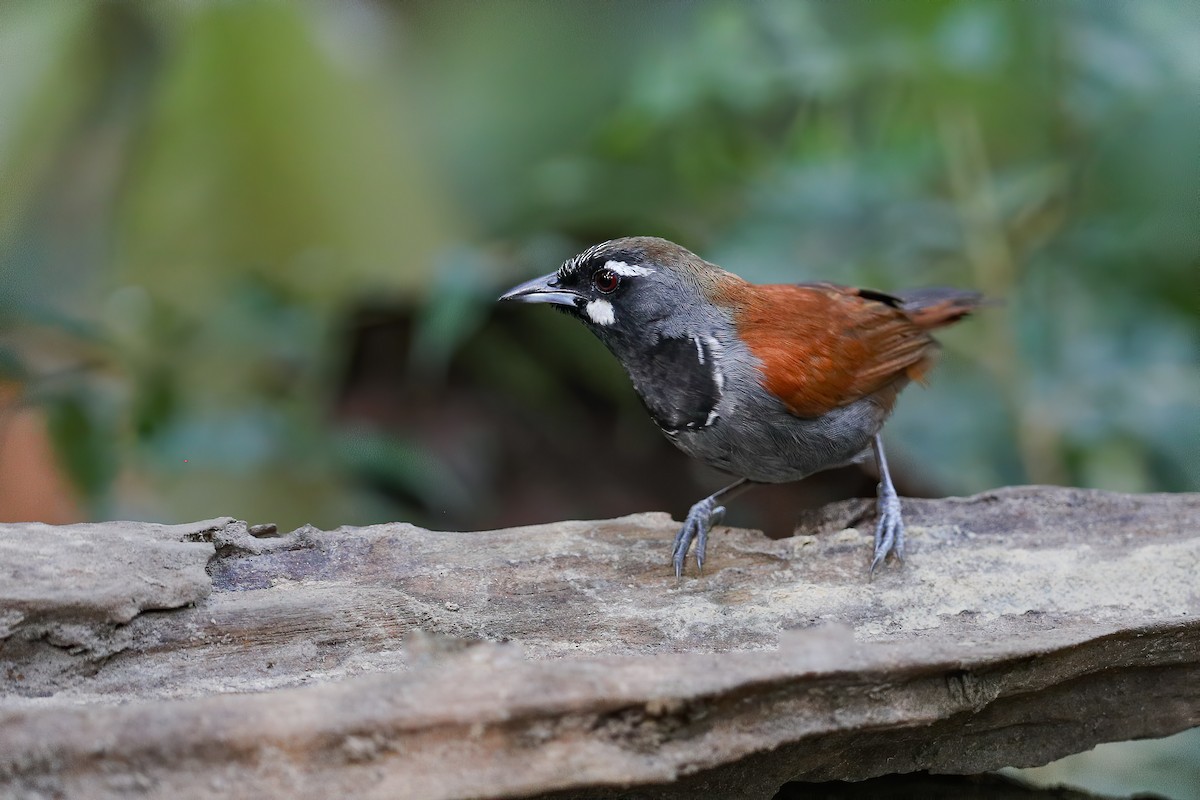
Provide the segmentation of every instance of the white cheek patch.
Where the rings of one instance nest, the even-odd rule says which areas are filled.
[[[610,260],[603,266],[607,269],[620,276],[627,277],[637,277],[652,274],[655,270],[646,267],[635,265],[631,265],[620,261]]]
[[[612,325],[615,321],[615,316],[613,306],[608,301],[601,299],[597,299],[587,303],[585,307],[585,311],[592,322],[598,325],[605,326]]]

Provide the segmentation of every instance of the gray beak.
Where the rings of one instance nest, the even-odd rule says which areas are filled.
[[[561,289],[556,286],[557,273],[553,273],[528,281],[513,288],[500,297],[499,301],[512,301],[528,303],[547,303],[560,305],[573,306],[583,297],[577,293],[566,289]]]

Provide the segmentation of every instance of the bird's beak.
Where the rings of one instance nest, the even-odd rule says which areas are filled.
[[[530,303],[548,303],[573,307],[582,296],[571,290],[556,287],[557,273],[552,273],[547,275],[528,281],[513,288],[500,297],[499,301],[512,301]]]

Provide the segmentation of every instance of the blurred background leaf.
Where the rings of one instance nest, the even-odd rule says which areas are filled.
[[[417,4],[119,4],[11,2],[0,8],[0,233],[0,369],[25,402],[46,408],[49,435],[85,501],[78,514],[186,518],[227,503],[231,475],[247,497],[226,511],[282,524],[362,522],[395,517],[464,528],[665,506],[676,511],[719,477],[685,462],[654,434],[613,361],[568,319],[495,311],[496,291],[603,238],[638,232],[670,236],[758,281],[825,279],[885,288],[940,282],[975,286],[1006,302],[946,335],[947,353],[933,390],[906,398],[888,432],[908,455],[904,489],[915,494],[961,493],[1025,480],[1131,490],[1181,490],[1200,486],[1200,280],[1196,226],[1200,106],[1182,101],[1200,80],[1200,60],[1188,42],[1200,26],[1184,4],[973,3]],[[870,490],[868,480],[851,471],[737,512],[739,522],[786,533],[792,506]],[[618,478],[641,464],[655,479],[632,489]]]

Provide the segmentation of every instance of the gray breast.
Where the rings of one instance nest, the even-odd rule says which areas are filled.
[[[816,418],[800,418],[790,413],[780,401],[761,387],[758,363],[739,341],[731,343],[727,352],[713,339],[713,347],[704,349],[709,374],[719,399],[704,423],[672,429],[659,423],[672,442],[684,452],[720,470],[757,481],[774,483],[797,480],[822,470],[861,460],[888,413],[869,396]],[[700,408],[689,419],[699,423]]]

